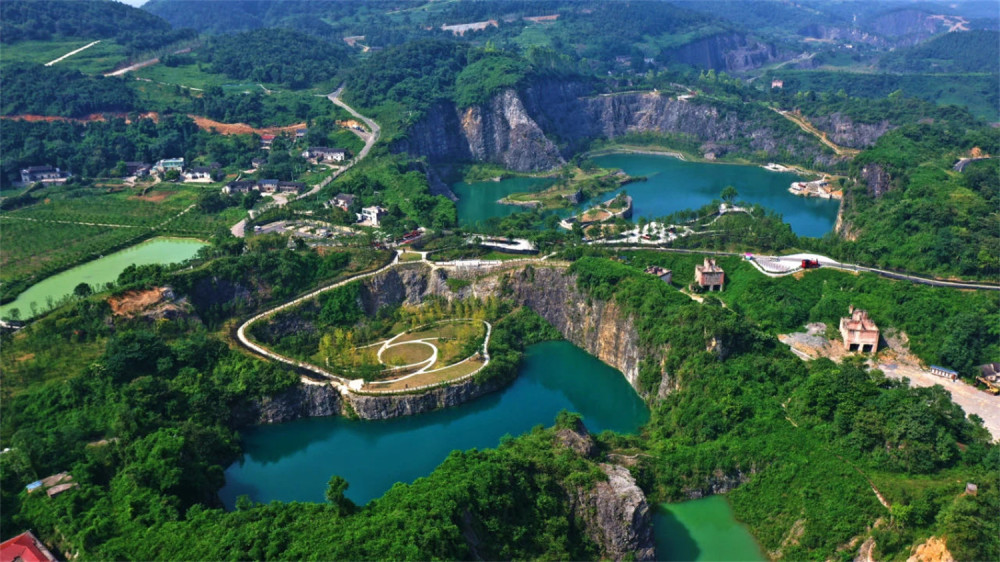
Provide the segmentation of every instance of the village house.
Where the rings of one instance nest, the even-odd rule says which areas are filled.
[[[212,168],[205,166],[196,166],[182,173],[182,175],[186,181],[190,181],[211,182],[211,178]]]
[[[183,171],[185,161],[183,157],[178,158],[172,158],[159,160],[154,166],[155,170],[161,173],[171,170],[176,170],[179,172]]]
[[[41,166],[32,166],[21,170],[21,181],[26,184],[38,182],[49,183],[60,183],[65,182],[69,174],[58,169],[60,168],[47,165]]]
[[[148,164],[143,162],[125,162],[125,177],[140,177],[148,175],[152,167]]]
[[[31,531],[27,531],[19,535],[0,543],[0,559],[4,562],[55,562],[58,560]]]
[[[263,159],[257,158],[255,158],[251,160],[251,165],[252,169],[256,170],[257,169],[264,165],[267,162]]]
[[[951,369],[935,365],[931,365],[930,370],[931,374],[945,378],[953,381],[958,379],[958,373]]]
[[[343,162],[346,158],[346,150],[338,148],[318,147],[311,147],[302,152],[302,157],[308,159],[315,159],[316,162]]]
[[[263,193],[274,193],[278,191],[278,186],[279,182],[275,179],[262,179],[257,181],[257,189]]]
[[[295,132],[295,137],[296,139],[300,139],[305,137],[309,129],[305,128],[298,128]]]
[[[701,288],[710,291],[722,291],[724,283],[724,272],[722,268],[717,265],[715,259],[705,258],[703,264],[695,267],[695,281]]]
[[[285,181],[279,181],[277,185],[277,191],[284,193],[300,193],[306,186],[303,182]]]
[[[356,197],[351,194],[340,193],[323,205],[328,208],[338,208],[344,211],[349,211],[350,207],[354,204]]]
[[[986,385],[988,392],[995,394],[1000,394],[1000,363],[993,362],[985,364],[979,366],[980,376],[976,377],[978,381]]]
[[[387,210],[379,206],[363,207],[361,211],[357,216],[359,222],[374,226],[379,226],[381,218],[386,215]]]
[[[645,273],[657,276],[663,281],[667,283],[670,283],[672,279],[672,271],[668,269],[663,268],[659,266],[650,266],[645,269]]]
[[[248,193],[249,191],[257,189],[257,185],[254,181],[248,180],[238,180],[230,182],[222,188],[222,193],[227,195],[239,193]]]
[[[877,351],[879,340],[879,330],[875,323],[870,319],[867,311],[852,307],[850,309],[851,316],[840,319],[840,330],[843,340],[844,347],[849,351],[872,352]]]
[[[771,83],[771,88],[774,89],[783,89],[783,80],[779,79],[773,79]]]
[[[262,149],[266,150],[270,149],[274,139],[275,139],[275,135],[271,134],[265,134],[261,136],[260,145]]]

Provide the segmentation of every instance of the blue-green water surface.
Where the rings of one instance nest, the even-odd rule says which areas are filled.
[[[564,409],[581,413],[590,432],[608,430],[633,433],[648,420],[649,412],[622,374],[564,340],[529,346],[517,379],[507,388],[458,406],[418,415],[377,421],[351,420],[340,417],[314,418],[255,428],[244,433],[245,458],[226,470],[226,484],[219,495],[230,510],[239,495],[248,494],[253,501],[322,501],[330,476],[340,475],[349,481],[348,497],[360,505],[380,496],[396,482],[409,482],[431,473],[453,450],[496,447],[504,434],[519,435],[539,424],[551,426],[558,412]]]
[[[724,187],[732,184],[739,193],[739,200],[758,204],[780,213],[795,233],[801,236],[820,237],[834,229],[840,201],[797,196],[787,192],[791,183],[803,179],[796,174],[773,172],[758,166],[721,164],[685,161],[672,156],[628,153],[616,153],[593,158],[600,167],[621,169],[633,177],[644,177],[648,180],[627,184],[624,189],[633,197],[633,220],[659,218],[684,209],[696,209],[718,199]],[[459,223],[465,227],[498,216],[508,216],[524,208],[498,204],[497,200],[512,193],[542,190],[554,181],[535,178],[512,178],[497,182],[458,183],[451,187],[460,198],[457,204]],[[609,193],[598,197],[600,201],[611,199],[614,194]],[[596,201],[583,203],[582,208],[592,206]]]

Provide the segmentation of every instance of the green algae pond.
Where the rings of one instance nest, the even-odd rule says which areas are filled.
[[[706,498],[676,503],[664,503],[657,505],[654,514],[654,534],[656,542],[657,559],[665,561],[731,562],[736,561],[758,562],[767,560],[755,540],[746,527],[737,521],[727,500],[721,496],[711,496]]]
[[[72,294],[75,287],[82,283],[87,283],[95,290],[107,283],[115,281],[121,272],[131,265],[166,264],[178,263],[193,258],[206,243],[194,239],[158,237],[72,268],[47,278],[33,285],[22,293],[13,301],[0,307],[0,317],[10,320],[10,310],[17,309],[22,319],[27,319],[47,310],[64,298]]]

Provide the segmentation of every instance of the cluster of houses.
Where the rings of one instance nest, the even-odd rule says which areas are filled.
[[[357,221],[363,225],[379,227],[381,223],[381,219],[387,214],[387,209],[377,206],[363,207],[356,215]],[[356,200],[356,196],[352,194],[339,193],[332,199],[324,203],[324,207],[329,209],[338,208],[346,212],[350,211]]]
[[[247,193],[251,191],[258,191],[262,193],[300,193],[306,186],[303,182],[283,181],[272,179],[261,179],[259,180],[240,180],[232,181],[225,185],[221,190],[222,193],[227,195],[243,193]]]

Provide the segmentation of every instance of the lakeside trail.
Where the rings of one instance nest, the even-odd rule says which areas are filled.
[[[101,40],[97,40],[90,43],[84,46],[69,52],[49,62],[44,64],[44,66],[51,66],[65,59],[70,57],[91,47],[101,42]]]

